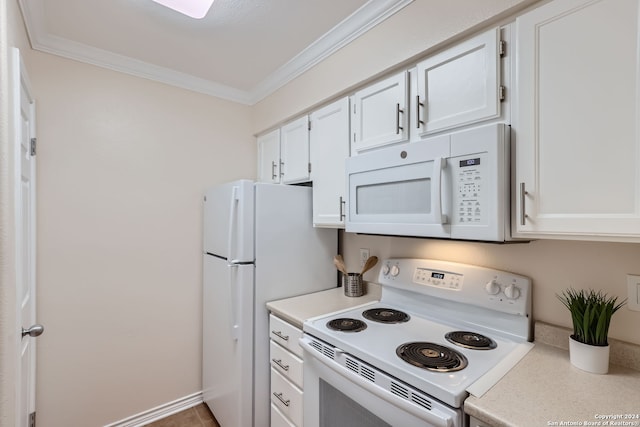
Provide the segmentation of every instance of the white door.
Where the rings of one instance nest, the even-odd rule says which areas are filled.
[[[252,388],[253,374],[253,294],[254,266],[250,264],[241,265],[228,263],[223,259],[210,255],[203,255],[203,358],[202,363],[203,399],[222,426],[249,427],[253,425],[253,392]],[[267,353],[264,358],[268,364]]]
[[[311,178],[313,182],[313,226],[344,228],[346,195],[345,159],[349,157],[349,97],[344,98],[310,114],[311,127],[310,140]]]
[[[416,127],[419,133],[424,135],[450,128],[500,116],[500,97],[499,93],[500,77],[500,56],[498,50],[500,35],[500,28],[494,28],[431,57],[417,64],[418,84],[418,93],[416,99],[417,120]]]
[[[11,69],[13,81],[16,140],[16,194],[16,227],[17,267],[16,271],[17,287],[16,291],[17,325],[22,328],[22,333],[16,334],[18,342],[17,402],[18,414],[16,418],[19,427],[28,427],[30,418],[35,415],[35,390],[36,378],[35,373],[36,351],[35,337],[42,333],[43,328],[35,323],[36,319],[35,305],[36,301],[35,274],[35,115],[35,105],[29,89],[28,79],[20,58],[19,49],[13,49],[11,57]]]
[[[281,127],[281,161],[280,165],[281,169],[282,182],[286,184],[305,182],[309,180],[309,119],[306,115]]]
[[[262,135],[257,138],[258,158],[258,182],[280,183],[281,170],[280,169],[280,129],[276,129],[266,134]]]
[[[604,240],[640,240],[640,117],[639,112],[640,64],[639,21],[640,1],[592,0],[552,1],[521,16],[516,20],[518,93],[515,113],[517,201],[516,230],[519,237],[547,237]]]
[[[405,71],[369,86],[355,93],[353,97],[352,115],[353,119],[352,123],[353,137],[351,144],[351,155],[359,155],[362,151],[408,140],[408,107],[407,103],[408,73]]]

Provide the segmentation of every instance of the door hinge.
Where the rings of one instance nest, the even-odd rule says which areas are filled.
[[[309,161],[308,166],[308,173],[311,173],[312,167],[311,163]]]
[[[36,427],[36,413],[35,411],[29,414],[29,419],[28,426],[31,427]]]
[[[500,57],[502,57],[506,55],[506,43],[504,40],[500,40],[498,46],[498,52]]]
[[[353,114],[356,114],[356,104],[354,104],[353,107]]]
[[[35,137],[30,139],[30,154],[31,156],[35,156],[36,154],[36,148],[37,140]]]
[[[308,121],[308,131],[312,130],[311,129],[311,121]]]
[[[500,102],[505,100],[505,93],[506,89],[505,86],[501,85],[500,87],[499,85],[498,94]]]

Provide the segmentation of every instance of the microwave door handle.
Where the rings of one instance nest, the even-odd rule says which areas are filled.
[[[446,215],[443,215],[442,210],[442,176],[443,170],[446,166],[446,159],[444,158],[438,157],[434,159],[434,167],[433,186],[436,190],[434,195],[432,204],[433,208],[433,213],[434,223],[439,224],[446,224],[448,220]]]

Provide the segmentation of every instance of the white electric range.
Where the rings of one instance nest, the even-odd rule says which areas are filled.
[[[422,426],[463,427],[469,422],[463,411],[463,403],[468,394],[481,395],[522,358],[531,348],[531,280],[525,277],[502,271],[443,261],[419,259],[388,259],[383,262],[378,281],[382,286],[381,300],[365,306],[307,320],[303,325],[304,335],[300,343],[305,351],[304,374],[304,427],[347,425],[351,426]]]

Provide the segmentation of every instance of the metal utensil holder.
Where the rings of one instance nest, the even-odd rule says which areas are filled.
[[[365,294],[365,286],[360,273],[349,273],[346,275],[342,274],[342,284],[344,291],[345,296],[352,297],[357,297],[361,296]]]

